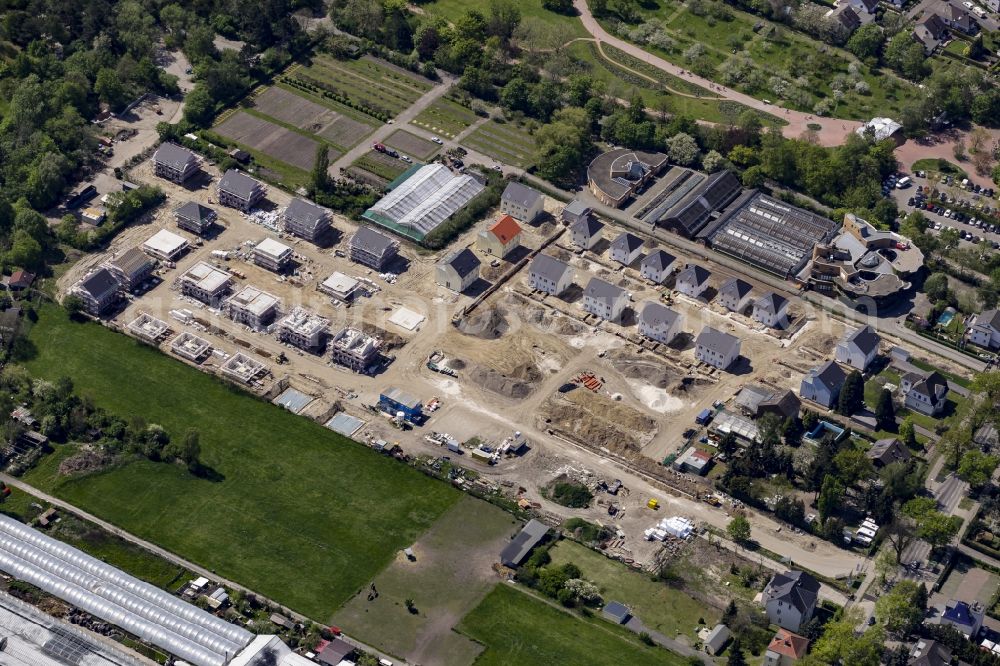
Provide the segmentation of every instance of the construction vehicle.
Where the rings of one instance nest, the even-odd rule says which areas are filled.
[[[659,508],[659,503],[657,499],[649,499],[647,503],[647,507],[651,509],[656,510]]]

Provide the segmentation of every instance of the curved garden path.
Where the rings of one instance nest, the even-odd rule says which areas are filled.
[[[694,74],[609,33],[594,18],[585,0],[574,0],[574,5],[585,28],[599,45],[605,43],[615,47],[636,58],[668,73],[706,88],[718,94],[723,98],[737,102],[751,108],[780,117],[788,123],[782,127],[783,136],[790,138],[797,138],[810,131],[809,124],[817,125],[821,128],[814,133],[819,144],[825,146],[836,146],[842,144],[848,135],[864,123],[857,121],[821,117],[767,103]]]

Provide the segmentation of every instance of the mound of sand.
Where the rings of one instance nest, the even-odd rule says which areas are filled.
[[[498,339],[509,330],[509,325],[502,310],[498,308],[484,308],[467,317],[463,318],[458,325],[458,329],[465,334],[488,340]]]
[[[661,361],[649,357],[641,358],[625,355],[614,358],[614,368],[627,378],[640,380],[659,389],[665,389],[677,379],[677,374],[668,367]]]
[[[534,364],[526,363],[518,366],[509,374],[504,374],[492,368],[476,364],[469,373],[469,378],[476,384],[490,391],[509,398],[518,399],[526,398],[533,393],[542,377],[541,371]]]

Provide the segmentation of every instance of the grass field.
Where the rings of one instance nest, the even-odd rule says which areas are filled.
[[[461,496],[457,491],[393,460],[377,454],[310,421],[259,400],[97,324],[72,323],[59,307],[45,306],[27,339],[37,350],[26,365],[35,376],[52,378],[70,376],[78,392],[117,414],[142,417],[179,437],[191,426],[200,430],[203,462],[223,477],[220,481],[197,479],[178,466],[139,461],[104,473],[72,479],[58,477],[58,455],[50,456],[26,477],[28,481],[126,529],[319,620],[324,620],[393,559],[395,553],[418,538]]]
[[[482,643],[487,648],[475,662],[475,666],[506,666],[510,664],[521,666],[553,666],[563,664],[585,664],[589,666],[654,666],[679,666],[688,662],[662,648],[645,646],[627,630],[597,619],[585,619],[552,606],[508,584],[497,586],[475,610],[464,618],[459,626],[460,632]]]
[[[521,24],[550,30],[554,28],[565,31],[563,36],[567,39],[589,36],[579,18],[562,15],[544,9],[539,1],[531,0],[510,0],[509,4],[513,6],[520,12]],[[464,16],[474,6],[466,0],[433,0],[429,2],[424,2],[419,5],[422,12],[435,17],[439,17],[451,23],[455,22]],[[484,14],[488,14],[488,6],[477,7]]]
[[[42,530],[48,535],[71,545],[140,579],[162,588],[171,590],[177,587],[178,583],[193,578],[193,573],[158,556],[61,510],[58,515],[59,521]],[[19,489],[14,489],[12,493],[0,506],[1,512],[28,524],[43,511],[36,506],[48,508],[49,504]]]
[[[405,130],[396,130],[383,141],[385,145],[398,150],[401,154],[410,156],[422,161],[426,161],[435,155],[440,150],[440,145],[434,142],[415,135]]]
[[[449,138],[453,138],[476,122],[478,118],[471,110],[447,98],[439,98],[427,108],[420,112],[411,123],[435,133]]]
[[[654,582],[646,575],[631,570],[622,564],[608,558],[573,541],[563,540],[549,551],[554,565],[572,562],[582,570],[582,577],[597,584],[605,600],[619,601],[629,606],[646,627],[660,632],[670,637],[682,632],[692,638],[696,637],[695,629],[697,620],[701,617],[711,627],[717,623],[722,614],[718,610],[700,603],[681,591],[670,587],[661,582]]]
[[[502,124],[494,122],[486,122],[462,140],[462,143],[467,146],[490,157],[519,168],[527,168],[533,164],[535,149],[535,141],[526,129],[508,123]]]
[[[352,635],[391,654],[405,658],[407,662],[445,666],[464,666],[473,662],[482,649],[479,644],[452,630],[459,620],[477,606],[499,580],[491,567],[501,549],[520,526],[519,522],[502,510],[466,496],[442,516],[438,522],[412,546],[416,560],[408,561],[402,554],[373,580],[380,595],[369,601],[367,587],[332,617],[335,624],[349,628]],[[418,613],[408,612],[403,601],[408,598],[414,601]]]

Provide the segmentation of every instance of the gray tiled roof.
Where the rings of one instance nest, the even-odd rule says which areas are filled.
[[[647,301],[639,315],[640,322],[644,323],[648,326],[655,328],[663,326],[670,328],[676,323],[680,316],[677,312],[655,301]]]
[[[711,275],[708,270],[699,265],[691,264],[677,276],[677,282],[689,282],[695,285],[700,285],[707,281]]]
[[[98,300],[104,295],[118,289],[119,285],[113,274],[108,270],[104,268],[100,268],[81,281],[78,287],[85,291]]]
[[[193,152],[187,149],[175,144],[167,142],[160,145],[155,152],[153,158],[155,162],[166,165],[177,170],[183,170],[190,162],[196,158]]]
[[[842,386],[847,376],[846,372],[834,361],[828,361],[818,369],[814,371],[815,377],[824,385],[830,389],[836,389]]]
[[[729,334],[708,326],[705,326],[697,337],[696,344],[723,356],[728,356],[735,346],[739,345],[739,339]]]
[[[735,297],[740,300],[749,294],[752,290],[752,285],[744,281],[737,278],[730,278],[719,288],[719,295],[730,295]]]
[[[575,216],[583,215],[592,211],[592,207],[588,205],[579,199],[574,199],[564,207],[564,213]]]
[[[571,226],[571,233],[581,233],[587,237],[592,237],[603,229],[604,225],[599,221],[591,217],[578,221]]]
[[[788,302],[785,298],[773,292],[770,292],[757,299],[754,306],[772,314],[776,314]]]
[[[208,207],[193,201],[189,201],[177,207],[174,212],[177,216],[202,223],[209,219],[213,219],[216,215],[214,210]]]
[[[524,208],[531,208],[538,199],[542,197],[540,192],[515,181],[511,181],[506,187],[502,195],[502,200],[512,202]]]
[[[611,250],[623,250],[627,253],[630,253],[641,248],[644,240],[628,232],[622,232],[611,244]]]
[[[376,255],[381,255],[387,250],[399,244],[397,240],[380,233],[369,227],[361,226],[354,234],[350,242],[350,246],[359,248]]]
[[[775,600],[779,600],[789,604],[795,608],[801,613],[815,607],[820,587],[819,582],[809,574],[801,571],[788,571],[788,572],[776,574],[765,588],[764,595],[765,603]]]
[[[995,330],[1000,331],[1000,310],[994,309],[990,310],[986,310],[979,314],[976,319],[976,325],[983,325],[988,326]]]
[[[625,291],[621,288],[611,284],[597,277],[592,277],[587,286],[583,295],[600,300],[617,300],[625,295]]]
[[[676,261],[677,258],[661,249],[657,249],[646,256],[641,263],[641,267],[649,266],[658,271],[662,270]]]
[[[224,175],[219,183],[219,189],[229,193],[243,200],[249,200],[252,196],[255,190],[260,186],[259,182],[240,171],[235,169],[230,169]]]
[[[854,344],[860,351],[866,355],[872,351],[877,349],[880,341],[879,337],[872,327],[867,325],[855,331],[846,338],[846,342]]]
[[[554,283],[558,283],[565,273],[572,270],[571,266],[548,255],[544,254],[538,254],[533,260],[529,269],[529,273],[539,275],[549,280]]]
[[[294,220],[311,224],[317,223],[328,215],[328,211],[324,208],[306,200],[299,198],[293,198],[285,210],[285,216]]]
[[[444,258],[441,263],[452,267],[460,277],[464,277],[478,270],[481,264],[480,260],[476,256],[469,248],[462,248],[451,253]]]

